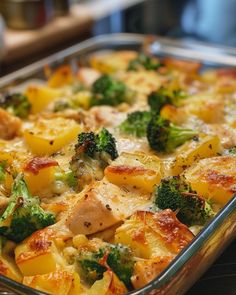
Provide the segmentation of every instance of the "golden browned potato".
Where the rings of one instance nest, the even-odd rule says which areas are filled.
[[[65,65],[56,69],[54,72],[50,77],[47,83],[49,87],[56,88],[61,87],[65,85],[70,84],[72,83],[74,79],[72,71],[70,66],[69,65]]]
[[[91,57],[90,62],[92,67],[97,70],[103,73],[112,73],[116,71],[122,70],[126,70],[128,67],[129,62],[137,57],[137,52],[133,51],[127,51],[123,50],[125,51],[120,51],[109,53],[99,54],[95,54],[95,55]]]
[[[139,152],[133,153],[126,153],[124,152],[109,166],[105,170],[105,175],[108,180],[109,181],[119,186],[126,185],[133,186],[139,189],[152,193],[155,185],[159,183],[161,178],[161,161],[157,156],[153,155],[147,155],[144,153]]]
[[[24,137],[25,141],[31,152],[35,155],[43,156],[44,155],[50,155],[56,152],[66,145],[77,138],[77,136],[81,129],[80,125],[73,120],[66,119],[62,118],[55,118],[50,120],[44,119],[38,120],[34,123],[32,127],[28,128],[24,131]]]
[[[236,156],[218,156],[220,157],[215,157],[201,160],[196,164],[191,167],[185,171],[184,175],[186,179],[191,185],[193,189],[197,191],[197,193],[205,198],[222,205],[226,204],[232,197],[236,192]]]
[[[216,156],[222,152],[222,147],[218,136],[202,134],[200,134],[198,138],[187,142],[178,148],[176,150],[176,155],[172,164],[169,171],[170,175],[179,175],[183,171],[194,163],[204,158],[208,158]]]
[[[77,295],[82,294],[82,287],[80,283],[80,279],[78,274],[75,272],[71,272],[64,270],[56,270],[58,271],[51,272],[46,274],[30,276],[25,276],[23,280],[23,284],[25,284],[25,285],[53,295]]]
[[[127,220],[116,230],[115,238],[115,242],[124,244],[130,246],[137,257],[147,259],[165,256],[173,256],[179,253],[194,237],[189,229],[177,219],[175,213],[168,209],[161,212],[154,213],[146,211],[138,211]]]
[[[61,91],[44,85],[31,85],[27,88],[25,93],[27,97],[31,104],[31,111],[33,114],[37,114],[43,111],[51,102],[55,100],[59,97],[61,96]]]
[[[40,275],[56,271],[59,268],[66,265],[64,258],[60,254],[58,249],[55,244],[54,240],[55,236],[55,231],[46,227],[45,229],[37,231],[18,245],[15,249],[15,260],[17,265],[24,276],[29,276]]]

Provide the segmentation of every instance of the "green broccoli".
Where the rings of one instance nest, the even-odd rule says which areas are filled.
[[[178,90],[170,91],[167,89],[163,87],[162,87],[155,91],[149,94],[148,99],[148,103],[150,107],[153,112],[159,114],[161,110],[162,107],[168,104],[178,106],[181,100],[181,99],[186,98],[186,94],[181,90]]]
[[[80,133],[78,137],[78,142],[75,146],[75,154],[72,158],[70,163],[71,169],[74,172],[78,179],[78,189],[81,189],[87,184],[94,180],[99,180],[103,178],[104,172],[105,167],[113,160],[118,157],[115,139],[112,135],[107,129],[103,128],[98,134],[92,132],[88,133]]]
[[[181,145],[186,141],[192,138],[198,134],[190,129],[185,129],[180,127],[173,124],[169,121],[157,115],[153,115],[153,116],[149,123],[147,127],[147,137],[149,144],[151,148],[158,152],[171,152],[175,150],[175,148]]]
[[[77,261],[79,265],[81,275],[87,282],[91,284],[97,280],[102,279],[103,273],[107,270],[108,266],[126,286],[130,290],[132,287],[131,282],[131,278],[133,271],[134,263],[134,259],[131,251],[129,247],[119,244],[114,245],[108,243],[102,247],[96,252],[90,252],[84,251],[78,256]]]
[[[143,53],[140,53],[136,58],[130,61],[127,70],[130,71],[136,71],[140,69],[152,70],[156,70],[160,67],[162,66],[162,65],[158,59],[154,57],[147,55]]]
[[[138,111],[128,114],[127,119],[120,124],[119,127],[120,131],[123,133],[129,134],[133,135],[137,137],[141,137],[146,136],[146,134],[147,126],[152,117],[150,112],[146,111]]]
[[[0,161],[0,183],[4,181],[6,176],[6,174],[5,176],[7,163],[6,161],[2,161],[1,163]]]
[[[32,234],[35,230],[41,229],[55,223],[55,218],[53,214],[45,212],[40,206],[38,198],[32,197],[29,192],[26,184],[21,174],[15,180],[13,184],[12,193],[10,197],[9,203],[6,209],[0,219],[0,234],[13,241],[17,242],[21,241]]]
[[[92,86],[92,97],[90,103],[91,106],[100,105],[108,105],[115,106],[120,104],[124,102],[126,102],[130,103],[132,99],[133,95],[133,93],[128,89],[124,83],[116,79],[109,75],[103,75],[95,81]]]
[[[71,109],[72,108],[73,110],[73,104],[72,106],[71,101],[59,100],[55,102],[53,109],[54,112],[59,112],[63,111],[67,109]]]
[[[179,220],[189,226],[194,225],[203,225],[211,218],[215,215],[209,203],[199,196],[197,195],[196,191],[192,190],[191,186],[178,176],[163,178],[160,184],[156,189],[154,201],[158,208],[163,210],[168,208],[174,211],[177,211],[177,216]]]
[[[236,157],[236,147],[232,147],[232,148],[224,150],[224,154],[229,155],[235,155]]]
[[[76,175],[73,171],[69,170],[68,171],[62,172],[63,171],[58,171],[55,173],[55,177],[56,181],[60,181],[66,184],[70,187],[75,188],[77,184],[77,179]]]
[[[31,107],[31,105],[26,96],[20,93],[14,93],[10,94],[2,95],[0,97],[0,107],[7,110],[9,112],[14,115],[22,118],[26,118],[29,114]]]

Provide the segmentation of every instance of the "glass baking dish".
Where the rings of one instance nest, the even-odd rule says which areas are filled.
[[[200,43],[188,43],[170,39],[133,34],[116,34],[114,35],[105,35],[90,39],[46,58],[0,79],[0,91],[5,91],[9,90],[13,87],[18,88],[27,81],[32,80],[45,79],[45,69],[48,67],[53,68],[66,63],[71,65],[72,69],[77,70],[79,60],[80,64],[86,63],[88,55],[98,51],[127,49],[138,50],[142,49],[153,53],[160,56],[171,56],[182,59],[196,60],[201,62],[206,67],[228,67],[236,66],[236,50],[232,48],[222,47],[217,48]],[[166,294],[171,295],[184,294],[214,261],[222,252],[225,248],[236,236],[236,194],[232,199],[215,217],[194,239],[171,263],[164,271],[151,282],[142,288],[128,293],[137,295],[146,294]],[[5,277],[0,275],[0,294],[26,294],[39,295],[45,293],[32,289]]]

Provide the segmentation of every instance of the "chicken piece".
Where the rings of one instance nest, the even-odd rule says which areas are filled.
[[[134,266],[134,271],[133,275],[131,279],[133,286],[137,289],[142,287],[148,283],[152,280],[158,275],[166,268],[173,258],[172,256],[162,256],[164,257],[159,257],[151,259],[137,261]]]
[[[75,205],[70,210],[66,219],[66,224],[73,233],[74,234],[84,234],[86,235],[95,233],[101,231],[122,221],[131,215],[139,209],[146,208],[151,205],[151,194],[146,194],[142,193],[137,190],[129,190],[125,187],[119,187],[104,180],[97,182],[95,182],[86,188],[81,194],[81,196]]]
[[[20,134],[21,124],[21,120],[18,118],[10,114],[6,111],[5,110],[0,108],[0,138],[8,140],[12,139]]]
[[[118,110],[110,106],[95,106],[90,110],[87,117],[85,117],[85,125],[89,127],[89,128],[94,127],[98,127],[102,126],[107,127],[114,127],[118,126],[121,122],[125,120],[126,116],[126,114],[118,111]]]
[[[84,85],[88,87],[92,86],[93,83],[99,78],[101,74],[96,70],[91,68],[83,67],[81,67],[78,72],[77,75],[78,80]]]

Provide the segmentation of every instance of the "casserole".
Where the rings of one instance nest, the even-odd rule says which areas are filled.
[[[150,292],[153,294],[180,294],[185,292],[190,286],[212,262],[223,249],[235,236],[235,213],[236,199],[234,197],[217,215],[206,227],[203,231],[200,232],[187,248],[178,255],[163,273],[152,282],[139,290],[130,292],[133,294],[144,294]],[[2,79],[1,84],[2,89],[7,89],[17,85],[30,78],[39,79],[43,77],[42,67],[48,64],[53,65],[58,65],[58,60],[64,60],[64,62],[69,63],[76,68],[77,64],[73,58],[76,58],[78,54],[86,57],[89,54],[99,49],[128,49],[139,49],[146,41],[145,37],[137,35],[119,35],[113,36],[112,43],[109,37],[102,37],[98,38],[97,42],[92,41],[88,41],[28,67],[27,68]],[[22,293],[41,294],[37,291],[29,291],[28,288],[13,282],[1,276],[1,282],[9,288]],[[235,57],[231,55],[224,56],[220,54],[215,58],[215,64],[222,66],[235,63]],[[164,40],[159,43],[165,47],[165,52],[171,53],[171,45],[165,45]],[[173,56],[177,51],[182,58],[181,52],[187,52],[177,43],[179,50],[172,51]],[[203,53],[198,53],[198,60],[209,62],[208,59],[205,60]],[[192,269],[197,269],[197,272],[188,273]],[[190,49],[188,55],[191,56],[191,51]],[[209,61],[213,63],[213,58]],[[175,42],[173,47],[176,48]],[[187,278],[186,274],[189,274]]]

